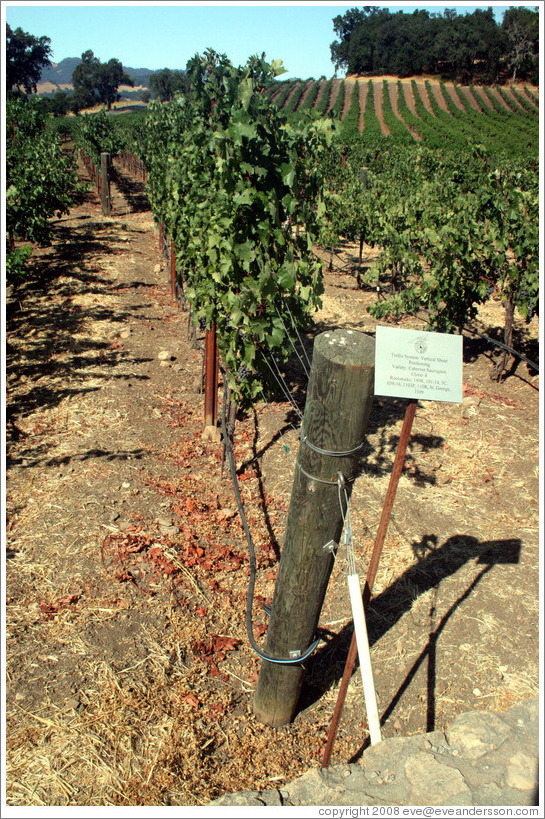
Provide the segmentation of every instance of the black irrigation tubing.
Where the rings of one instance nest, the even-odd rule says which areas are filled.
[[[466,324],[466,330],[481,337],[488,342],[493,345],[503,349],[522,360],[534,369],[539,375],[539,365],[532,361],[522,354],[505,344],[491,338],[485,334]]]
[[[221,421],[222,427],[225,451],[228,460],[238,511],[246,537],[248,547],[250,567],[250,575],[248,587],[246,607],[246,628],[249,641],[253,650],[261,659],[275,664],[294,665],[304,662],[315,650],[319,644],[320,640],[316,640],[302,653],[297,657],[280,658],[269,655],[260,649],[255,640],[253,629],[252,614],[257,568],[255,553],[255,548],[242,503],[236,470],[236,465],[231,440],[226,428],[226,409],[228,401],[228,389],[226,374],[224,368],[220,366],[224,382],[224,393],[222,417]],[[179,291],[188,309],[189,323],[192,328],[195,345],[199,350],[203,348],[198,342],[190,308],[184,293],[177,281],[174,289],[177,302]],[[169,259],[172,249],[162,222],[160,222],[160,254]]]
[[[288,665],[296,665],[301,663],[313,653],[319,644],[320,640],[316,640],[301,654],[297,657],[280,658],[269,655],[260,649],[255,640],[253,629],[252,613],[256,578],[257,566],[255,554],[255,548],[244,510],[237,476],[235,459],[231,439],[228,434],[226,418],[226,411],[228,400],[229,389],[224,368],[220,366],[224,382],[224,394],[221,420],[225,451],[229,465],[239,515],[247,541],[250,567],[246,605],[246,627],[248,639],[253,650],[261,659],[275,664]],[[263,607],[268,612],[268,608]]]

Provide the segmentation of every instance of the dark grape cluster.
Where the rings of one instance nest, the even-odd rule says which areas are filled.
[[[251,369],[246,366],[247,365],[241,364],[238,370],[237,375],[239,381],[242,381],[247,379],[251,374]]]

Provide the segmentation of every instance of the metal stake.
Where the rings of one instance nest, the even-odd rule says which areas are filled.
[[[388,487],[369,565],[362,597],[365,612],[369,603],[379,561],[390,518],[399,480],[403,467],[407,447],[417,404],[417,400],[411,399],[406,408],[405,415],[392,471]],[[352,675],[358,652],[356,635],[354,630],[349,650],[325,747],[321,767],[326,769],[329,765],[340,718],[346,697],[349,682]]]

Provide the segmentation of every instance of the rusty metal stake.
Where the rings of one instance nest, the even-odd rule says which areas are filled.
[[[171,239],[170,246],[171,275],[171,293],[173,302],[176,302],[176,292],[175,288],[176,272],[176,262],[175,257],[174,244]]]
[[[218,365],[219,361],[216,338],[216,330],[214,325],[211,328],[206,330],[205,345],[205,386],[204,409],[204,417],[205,427],[216,426],[217,420],[218,386]]]
[[[399,480],[403,467],[407,447],[414,418],[417,404],[416,400],[411,399],[406,408],[405,415],[391,475],[369,565],[362,597],[365,612],[369,603],[382,549],[390,519]],[[349,682],[353,672],[358,652],[355,631],[352,638],[339,690],[336,704],[324,750],[321,767],[327,768],[330,762],[333,746],[346,696]]]

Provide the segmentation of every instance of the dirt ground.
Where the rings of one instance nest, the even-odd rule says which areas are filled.
[[[226,792],[275,787],[320,763],[351,635],[345,552],[339,549],[320,620],[322,644],[306,665],[306,680],[295,722],[277,730],[256,721],[251,702],[261,662],[248,645],[244,621],[249,559],[227,467],[222,469],[222,445],[203,441],[202,350],[195,346],[184,309],[172,302],[168,273],[141,184],[118,169],[111,217],[103,217],[92,190],[55,226],[53,246],[34,252],[29,279],[6,293],[6,517],[6,780],[9,805],[202,805]],[[489,372],[498,352],[478,336],[464,338],[463,404],[420,401],[374,588],[368,626],[384,737],[444,728],[456,714],[474,708],[502,710],[538,692],[539,565],[538,542],[539,385],[535,371],[521,360],[513,362],[503,383],[492,382]],[[298,430],[290,405],[280,395],[236,422],[235,445],[241,492],[259,558],[253,625],[259,642],[267,628],[263,604],[272,598],[297,450]],[[365,575],[400,432],[406,402],[375,397],[360,474],[354,485],[351,506],[358,570]],[[316,325],[303,340],[310,356],[313,336],[327,328],[346,327],[372,334],[375,322],[365,310],[377,292],[356,287],[354,247],[346,246],[336,255]],[[368,740],[359,670],[352,675],[332,762],[358,759]],[[514,346],[534,362],[538,360],[537,319],[528,326],[517,320]],[[494,300],[480,313],[479,328],[500,339],[502,313]],[[286,374],[301,409],[304,405],[304,380],[295,354]],[[424,326],[413,318],[400,326]]]

